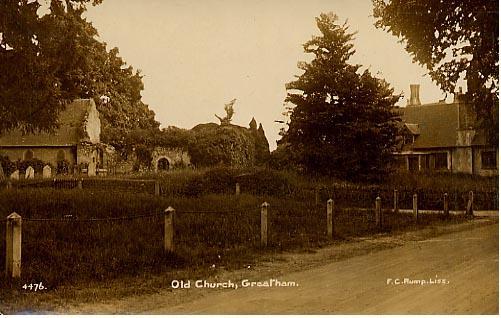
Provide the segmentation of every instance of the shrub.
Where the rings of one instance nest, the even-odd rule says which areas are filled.
[[[34,169],[35,173],[40,174],[42,173],[44,165],[45,166],[46,165],[42,160],[34,158],[34,159],[25,160],[19,161],[16,164],[17,168],[20,172],[21,173],[25,173],[26,169],[30,166]]]
[[[292,184],[286,173],[269,169],[261,169],[251,173],[245,174],[238,178],[242,191],[259,195],[273,195],[278,196],[288,194],[291,192]]]
[[[67,174],[69,173],[69,169],[70,165],[68,161],[64,159],[62,160],[57,161],[56,172],[58,174]]]
[[[10,160],[8,156],[0,156],[0,163],[3,169],[5,176],[8,176],[13,173],[16,169],[16,164],[11,161]]]
[[[235,176],[237,171],[233,169],[226,167],[219,167],[207,171],[203,176],[203,180],[202,183],[205,189],[205,193],[227,193],[233,191],[235,186],[236,180]]]
[[[191,146],[189,152],[191,158],[191,162],[198,167],[214,166],[218,165],[239,166],[252,166],[255,162],[255,148],[254,139],[251,133],[245,128],[233,125],[221,126],[214,124],[199,125],[193,128],[195,138],[195,142]]]

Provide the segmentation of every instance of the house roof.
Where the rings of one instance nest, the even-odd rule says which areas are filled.
[[[410,106],[399,109],[404,124],[409,131],[416,136],[414,143],[403,148],[421,149],[426,148],[440,148],[457,147],[458,143],[458,131],[460,126],[460,107],[469,106],[458,102],[450,103],[439,102],[417,106]],[[471,145],[486,145],[486,138],[484,130],[480,129],[476,129]]]
[[[79,99],[67,105],[65,110],[60,113],[59,118],[59,122],[60,126],[52,133],[47,133],[45,132],[33,134],[23,134],[23,132],[19,130],[13,130],[0,136],[0,147],[3,146],[69,146],[78,144],[82,139],[84,124],[85,119],[91,110],[96,107],[94,101],[91,99]]]
[[[411,134],[415,135],[419,135],[420,133],[419,129],[419,125],[417,124],[404,123],[405,127],[408,129]]]
[[[403,122],[407,124],[416,125],[419,127],[419,135],[411,147],[415,148],[455,147],[457,139],[458,117],[458,103],[453,103],[449,104],[443,103],[434,103],[417,106],[410,106],[400,109]]]

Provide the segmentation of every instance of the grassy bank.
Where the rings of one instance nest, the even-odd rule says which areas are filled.
[[[272,252],[319,247],[328,243],[326,236],[325,205],[316,205],[306,201],[298,201],[270,196],[213,194],[194,197],[167,197],[144,194],[114,193],[105,191],[34,189],[0,190],[0,220],[4,220],[9,213],[15,211],[23,217],[23,270],[22,281],[41,281],[52,288],[69,284],[126,277],[146,273],[159,273],[185,268],[208,268],[212,266],[230,268],[237,268],[253,263],[258,255],[264,252]],[[363,236],[377,232],[373,210],[345,209],[336,208],[334,215],[334,231],[336,240],[354,236]],[[419,225],[415,225],[411,215],[386,213],[383,231],[388,232],[419,228],[428,224],[455,223],[463,221],[461,217],[453,216],[447,221],[436,215],[423,215]],[[163,252],[163,216],[160,212],[169,206],[176,208],[175,229],[176,253],[168,254]],[[270,246],[265,251],[259,246],[260,230],[260,204],[265,201],[270,202]],[[0,272],[4,270],[5,239],[0,239]],[[5,221],[0,226],[0,238],[5,238]],[[17,286],[17,282],[12,285],[5,280],[1,281],[2,288]],[[147,215],[139,218],[131,218],[139,215]],[[94,217],[102,220],[90,221]]]

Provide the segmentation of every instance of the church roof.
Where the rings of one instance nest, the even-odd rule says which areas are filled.
[[[24,134],[19,130],[13,130],[1,135],[0,136],[0,147],[5,146],[68,146],[75,145],[82,141],[84,132],[84,122],[91,110],[96,108],[94,101],[91,99],[78,99],[67,105],[66,109],[59,114],[59,127],[52,133],[45,133],[47,132]]]

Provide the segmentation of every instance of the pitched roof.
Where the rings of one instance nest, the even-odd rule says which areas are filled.
[[[60,127],[52,134],[48,133],[24,134],[19,130],[13,130],[0,136],[0,146],[66,146],[75,145],[82,140],[84,121],[91,110],[96,107],[94,101],[91,99],[79,99],[67,105],[65,110],[60,113],[59,118]]]
[[[405,150],[415,149],[457,147],[458,145],[458,131],[473,129],[471,116],[475,116],[471,104],[467,104],[459,102],[447,103],[440,102],[415,106],[410,106],[399,109],[404,125],[415,137],[415,142],[404,146]],[[470,145],[482,146],[487,144],[487,140],[485,130],[476,128],[474,137]]]
[[[420,134],[419,125],[417,124],[404,123],[405,127],[409,130],[411,134],[415,135],[419,135]]]
[[[457,139],[458,119],[458,103],[452,103],[448,104],[444,103],[435,103],[416,106],[411,106],[399,109],[402,115],[402,119],[404,123],[418,125],[419,129],[419,134],[416,138],[415,142],[412,144],[412,148],[425,148],[448,147],[455,147]]]

